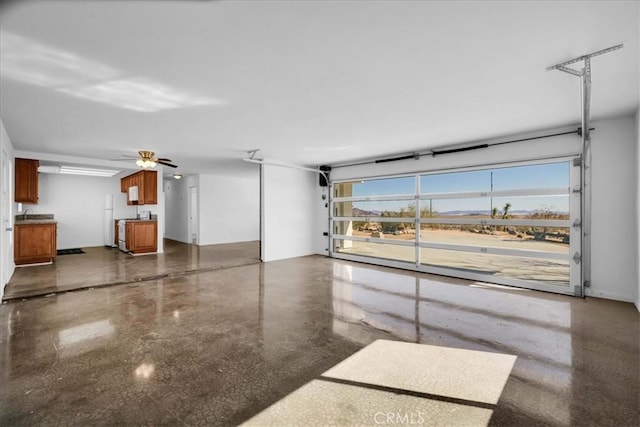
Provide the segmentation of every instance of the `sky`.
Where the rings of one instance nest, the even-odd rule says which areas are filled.
[[[420,175],[420,185],[421,193],[482,192],[509,190],[543,188],[568,188],[570,184],[570,162],[554,163],[482,170],[425,175]],[[413,194],[415,190],[415,177],[400,177],[396,178],[357,181],[353,183],[353,197],[361,196]],[[493,197],[493,205],[501,211],[507,202],[512,204],[511,211],[521,210],[532,211],[544,208],[557,212],[569,212],[569,195],[557,196]],[[491,211],[491,198],[470,198],[468,199],[440,199],[432,201],[432,210],[442,212],[460,210],[476,210]],[[354,202],[354,207],[371,211],[396,210],[401,206],[405,207],[414,201],[397,201],[388,202],[373,201],[369,202]],[[428,206],[429,201],[422,201]]]

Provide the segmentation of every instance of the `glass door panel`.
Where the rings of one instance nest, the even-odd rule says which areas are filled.
[[[379,179],[366,179],[332,184],[335,189],[332,204],[332,256],[385,265],[394,265],[399,261],[406,262],[408,267],[422,271],[556,292],[578,294],[580,287],[579,251],[581,242],[579,225],[580,193],[570,189],[580,187],[580,166],[569,159],[549,163],[508,165],[483,169],[419,174]]]
[[[382,201],[346,201],[334,202],[334,213],[335,217],[377,217],[400,218],[415,218],[416,205],[415,200],[408,201],[404,200],[386,200]]]
[[[499,248],[527,253],[545,252],[569,255],[570,251],[570,228],[560,227],[501,226],[494,226],[471,224],[421,224],[420,237],[421,244],[434,244],[464,247],[469,246],[471,251],[477,248]]]
[[[338,239],[334,239],[334,253],[349,255],[355,255],[373,258],[397,261],[409,262],[415,265],[415,249],[413,244],[408,245],[398,244],[398,242],[381,243],[377,241],[367,240],[369,241]]]
[[[396,222],[373,220],[364,220],[360,221],[354,220],[337,220],[333,222],[333,232],[336,237],[340,237],[355,236],[359,238],[383,238],[388,240],[399,241],[415,241],[415,231],[413,222]]]
[[[565,162],[538,164],[497,168],[491,170],[492,178],[493,191],[534,189],[541,188],[569,187],[570,162]]]
[[[499,279],[515,279],[521,281],[537,282],[568,287],[570,283],[570,268],[568,259],[538,258],[530,256],[525,257],[510,255],[502,255],[487,253],[429,248],[421,248],[421,264],[430,267],[453,269],[462,272],[484,276],[484,281],[509,284],[510,280],[495,280]],[[451,275],[455,276],[456,272],[452,270]]]
[[[334,198],[347,197],[362,197],[411,194],[415,194],[415,177],[411,176],[406,177],[398,177],[379,179],[360,180],[354,181],[342,182],[334,184]]]

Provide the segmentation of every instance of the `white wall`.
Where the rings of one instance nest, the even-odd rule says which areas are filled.
[[[9,267],[5,272],[4,267],[0,265],[1,272],[0,273],[0,301],[4,292],[4,287],[11,277],[14,271],[15,267],[11,242],[13,237],[8,233],[4,231],[4,227],[13,225],[13,222],[10,218],[10,224],[0,224],[2,228],[0,232],[0,254],[7,256]],[[0,151],[4,151],[7,155],[9,161],[13,166],[14,162],[14,147],[7,133],[1,118],[0,119]],[[9,195],[8,200],[4,200],[0,196],[0,210],[5,209],[5,202],[11,206],[10,213],[12,217],[15,213],[14,194],[13,184],[9,186]],[[12,169],[9,173],[13,173]]]
[[[78,248],[104,245],[104,199],[106,194],[113,194],[116,179],[112,178],[39,173],[39,203],[34,205],[23,204],[23,209],[30,208],[29,213],[52,214],[57,222],[57,243],[58,249]]]
[[[586,291],[588,295],[631,302],[637,300],[638,286],[638,238],[630,236],[637,236],[637,217],[632,214],[637,208],[637,171],[639,161],[636,153],[637,139],[633,116],[594,122],[595,130],[592,134],[592,203],[592,287]],[[465,152],[434,157],[428,156],[403,161],[333,168],[332,180],[354,179],[433,170],[459,168],[503,162],[516,161],[575,154],[580,151],[581,137],[570,135],[491,147],[470,152]],[[554,133],[558,131],[576,129],[578,125],[572,128],[544,130],[490,141],[479,141],[488,143]]]
[[[259,230],[260,209],[259,204],[260,195],[259,174],[257,169],[252,174],[241,177],[222,176],[203,174],[199,175],[199,245],[219,244],[237,242],[256,241],[260,239]]]
[[[318,191],[318,179],[317,174],[301,170],[267,165],[262,165],[262,258],[265,262],[308,255],[316,253],[319,246],[317,233],[319,228],[316,208]]]
[[[634,121],[635,119],[636,165],[635,169],[636,173],[635,181],[636,185],[636,211],[635,211],[637,239],[636,240],[637,245],[636,276],[636,282],[637,286],[635,303],[639,312],[640,310],[640,107],[635,115]]]
[[[631,302],[635,300],[637,289],[637,263],[638,252],[637,239],[632,237],[637,235],[637,221],[632,214],[636,208],[637,177],[636,170],[636,141],[633,116],[619,118],[593,123],[596,130],[592,134],[592,285],[588,291],[588,295]]]

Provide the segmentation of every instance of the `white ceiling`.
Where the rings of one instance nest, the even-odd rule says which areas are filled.
[[[579,78],[557,71],[545,72],[547,66],[623,42],[625,48],[593,59],[592,119],[634,113],[639,103],[639,1],[517,1],[397,2],[373,1],[59,1],[9,2],[0,14],[1,118],[17,150],[106,160],[147,148],[178,163],[182,172],[228,173],[253,166],[240,161],[247,150],[261,148],[261,156],[303,165],[317,165],[410,152],[580,122]]]

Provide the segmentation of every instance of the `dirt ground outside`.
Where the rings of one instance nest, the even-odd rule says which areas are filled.
[[[430,229],[428,230],[422,230],[420,238],[421,242],[432,243],[442,243],[468,245],[483,247],[496,247],[513,249],[532,250],[563,253],[569,254],[569,246],[568,244],[550,240],[535,240],[528,236],[524,238],[519,238],[506,232],[498,231],[493,235],[489,234],[482,234],[456,230],[444,230]],[[393,240],[415,240],[415,234],[413,231],[409,233],[396,235],[392,234],[384,234],[384,239]],[[366,231],[354,231],[352,235],[362,237],[373,237],[377,234]]]
[[[505,277],[569,286],[570,270],[569,260],[558,260],[530,257],[511,256],[427,248],[421,248],[421,263],[426,265],[459,269],[493,276]],[[552,241],[540,241],[527,238],[518,238],[505,232],[497,232],[496,235],[480,234],[457,230],[434,230],[422,230],[420,238],[421,242],[454,244],[513,249],[569,254],[569,244]],[[351,241],[352,246],[339,249],[336,252],[394,260],[413,262],[415,255],[414,247],[367,242]],[[416,236],[412,233],[395,235],[383,235],[386,240],[413,240]],[[353,236],[373,237],[370,232],[355,231]],[[487,281],[491,281],[488,276]]]

